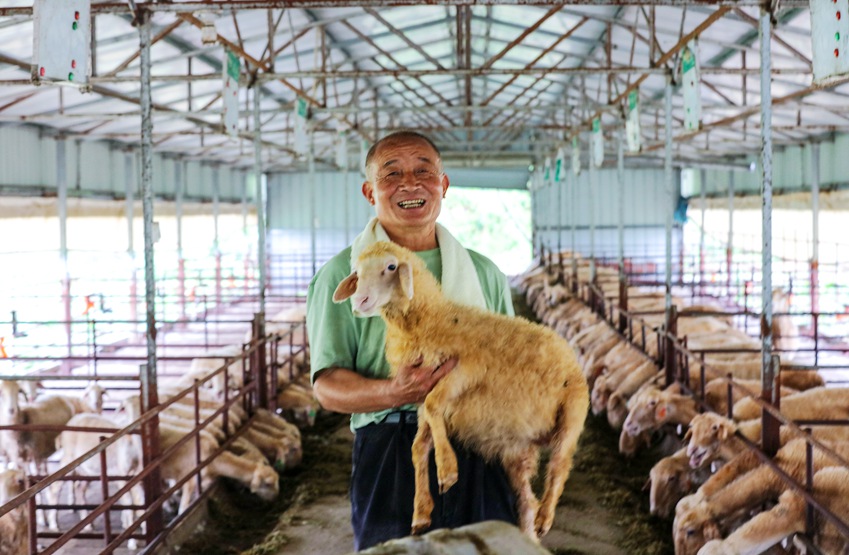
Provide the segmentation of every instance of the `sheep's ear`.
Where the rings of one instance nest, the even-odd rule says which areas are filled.
[[[335,303],[339,303],[351,297],[355,293],[357,286],[358,278],[356,271],[354,271],[339,283],[333,295],[333,300]]]
[[[683,437],[682,440],[683,443],[689,443],[690,440],[692,436],[692,428],[689,428]]]
[[[406,262],[401,262],[398,266],[398,274],[402,291],[408,299],[412,299],[414,294],[413,283],[413,274],[411,265]]]

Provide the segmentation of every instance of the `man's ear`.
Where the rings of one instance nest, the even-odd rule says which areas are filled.
[[[357,288],[358,277],[355,271],[354,271],[339,283],[333,295],[333,301],[336,303],[340,303],[349,298],[354,294]]]
[[[402,291],[408,299],[412,299],[414,291],[413,288],[413,281],[412,268],[410,264],[406,262],[400,262],[398,268],[398,274]]]

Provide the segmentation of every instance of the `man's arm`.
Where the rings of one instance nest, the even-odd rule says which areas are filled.
[[[400,368],[394,377],[389,379],[378,379],[368,378],[348,369],[340,368],[331,368],[323,370],[316,376],[313,388],[316,397],[324,408],[331,411],[349,414],[371,412],[397,407],[412,403],[421,403],[436,383],[456,366],[457,359],[449,359],[436,367],[427,367],[415,365]]]

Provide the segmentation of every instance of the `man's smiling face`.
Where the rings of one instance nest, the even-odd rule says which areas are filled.
[[[363,186],[363,194],[376,206],[378,218],[387,231],[408,228],[428,228],[434,225],[441,209],[441,201],[448,186],[448,180],[442,171],[442,164],[437,153],[426,141],[413,138],[404,138],[381,145],[375,154],[368,169],[369,179]]]

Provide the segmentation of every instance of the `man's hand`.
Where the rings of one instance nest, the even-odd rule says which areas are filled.
[[[437,366],[423,366],[420,358],[418,363],[398,368],[396,374],[392,380],[392,386],[395,390],[399,401],[398,406],[410,403],[422,403],[427,395],[443,377],[455,367],[458,361],[456,357],[447,359]]]

